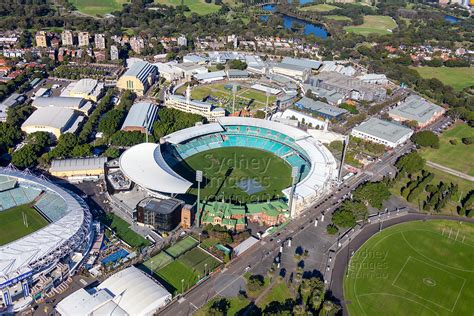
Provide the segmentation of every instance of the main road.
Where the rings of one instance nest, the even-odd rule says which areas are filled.
[[[222,271],[214,274],[179,299],[174,301],[159,313],[161,315],[190,315],[209,301],[219,295],[225,296],[225,292],[233,288],[238,291],[244,283],[243,276],[247,271],[250,272],[257,269],[264,260],[270,256],[275,256],[279,249],[283,241],[298,234],[300,234],[313,225],[305,225],[309,222],[313,222],[325,212],[331,213],[341,203],[345,196],[362,183],[371,180],[375,181],[379,180],[393,170],[393,165],[398,157],[410,151],[413,145],[409,142],[402,146],[387,153],[380,159],[361,172],[354,178],[349,180],[344,184],[335,189],[333,194],[316,203],[304,212],[297,218],[293,220],[275,237],[271,236],[264,238],[255,245],[240,256],[232,260],[230,264]]]

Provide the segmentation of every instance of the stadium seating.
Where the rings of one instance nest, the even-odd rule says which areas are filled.
[[[52,222],[54,222],[60,219],[66,214],[67,208],[66,202],[62,198],[57,195],[53,193],[48,192],[43,195],[35,205],[38,210],[46,217]]]
[[[20,186],[15,188],[13,188],[0,192],[0,211],[8,209],[17,206],[25,204],[30,203],[39,195],[40,191],[36,189],[25,188]],[[14,180],[14,181],[16,185],[16,180]]]

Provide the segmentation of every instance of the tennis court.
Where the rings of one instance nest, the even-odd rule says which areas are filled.
[[[208,254],[200,248],[197,247],[181,256],[178,260],[180,261],[197,273],[202,276],[209,273],[219,266],[220,262]]]
[[[174,260],[171,256],[164,252],[161,252],[156,255],[145,262],[143,264],[148,270],[155,271],[165,266]]]
[[[175,258],[179,257],[182,254],[196,246],[199,242],[197,240],[189,236],[174,245],[164,251],[168,254]]]

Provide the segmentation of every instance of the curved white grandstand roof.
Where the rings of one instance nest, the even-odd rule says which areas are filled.
[[[223,130],[222,126],[217,123],[209,123],[211,124],[200,125],[180,130],[168,135],[162,138],[167,142],[173,144],[178,144],[190,139],[200,136],[212,133],[222,132]]]
[[[119,161],[120,168],[125,175],[134,182],[143,187],[151,190],[166,193],[186,193],[192,183],[182,177],[169,167],[162,156],[160,148],[160,145],[152,143],[143,143],[132,147],[122,154]]]
[[[84,228],[90,224],[91,216],[84,201],[75,195],[46,180],[34,176],[28,173],[22,172],[7,168],[0,168],[0,175],[4,175],[18,179],[20,186],[29,186],[39,188],[45,191],[54,192],[63,199],[68,207],[66,214],[60,219],[39,230],[10,243],[0,247],[0,285],[9,282],[10,279],[16,278],[54,262],[68,253],[71,249],[74,250],[83,239]]]

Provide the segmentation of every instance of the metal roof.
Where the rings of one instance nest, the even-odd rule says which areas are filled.
[[[362,123],[358,126],[353,128],[355,131],[366,134],[385,140],[389,142],[395,143],[407,135],[413,133],[413,132],[410,128],[391,122],[383,120],[376,118],[370,118],[370,119]]]
[[[223,78],[227,76],[225,71],[223,70],[219,71],[216,71],[212,72],[195,74],[194,76],[196,80],[203,80],[214,79]]]
[[[71,171],[90,170],[94,170],[104,168],[104,165],[107,161],[107,157],[92,157],[88,158],[84,158],[62,159],[58,159],[52,160],[50,169],[48,170],[51,172],[64,172]]]
[[[173,144],[178,144],[190,139],[200,136],[208,134],[220,132],[225,131],[219,123],[211,123],[209,124],[200,125],[180,130],[165,136],[162,138],[167,142]]]
[[[86,102],[84,99],[75,97],[38,97],[32,102],[32,106],[39,108],[46,107],[69,108],[80,109]]]
[[[76,112],[69,108],[57,108],[54,107],[50,108],[39,108],[31,114],[28,118],[22,125],[22,127],[31,126],[44,126],[49,127],[56,128],[60,130],[65,130],[70,126],[72,122],[77,116]]]
[[[417,95],[410,95],[399,105],[393,109],[389,110],[389,114],[395,115],[403,118],[407,120],[414,120],[418,122],[423,124],[429,121],[434,116],[437,114],[445,111],[445,109]]]
[[[306,59],[305,58],[301,59],[294,58],[290,57],[284,57],[282,61],[282,63],[294,65],[299,66],[306,68],[316,69],[316,70],[320,68],[322,64],[322,62],[316,60]]]
[[[149,75],[155,72],[157,72],[157,67],[145,61],[141,60],[138,61],[135,61],[130,67],[123,75],[124,76],[128,76],[135,77],[143,83],[146,82],[147,79]]]
[[[283,63],[283,62],[281,63],[275,64],[274,63],[273,68],[279,68],[292,70],[297,71],[305,71],[312,68],[308,67],[306,67],[298,65]]]
[[[189,103],[191,105],[205,109],[210,109],[214,107],[214,105],[210,103],[196,100],[190,100]],[[184,102],[185,103],[187,102],[185,97],[180,95],[170,95],[169,98],[171,100],[182,103]]]
[[[145,188],[155,191],[167,193],[186,193],[192,183],[185,179],[174,171],[165,161],[160,150],[160,145],[152,143],[143,143],[134,146],[124,152],[119,159],[119,164],[122,171],[130,180]]]
[[[316,101],[306,97],[303,97],[303,98],[296,102],[295,105],[300,106],[307,109],[327,115],[332,117],[336,117],[344,114],[348,112],[347,110],[333,106],[330,105],[326,103],[320,101]]]
[[[146,102],[138,102],[133,105],[128,113],[124,122],[122,126],[122,130],[127,127],[140,127],[145,128],[149,131],[151,131],[152,127],[157,115],[158,111],[158,106],[154,104]]]

